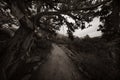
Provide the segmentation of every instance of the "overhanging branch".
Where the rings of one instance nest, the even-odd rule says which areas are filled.
[[[46,15],[56,15],[63,14],[67,14],[71,12],[85,10],[83,11],[89,10],[93,10],[99,6],[107,3],[108,2],[112,0],[107,0],[105,1],[104,1],[98,4],[93,6],[87,7],[76,9],[69,9],[56,11],[52,12],[53,11],[49,12],[41,12],[35,15],[34,17],[40,17]]]

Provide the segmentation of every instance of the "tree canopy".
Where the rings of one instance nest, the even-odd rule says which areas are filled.
[[[75,30],[76,29],[80,28],[83,29],[85,28],[84,23],[87,22],[91,22],[94,17],[99,16],[94,14],[98,11],[99,11],[99,7],[100,8],[112,0],[46,0],[48,1],[42,0],[1,0],[0,3],[1,8],[1,12],[4,18],[1,19],[2,21],[1,25],[7,23],[10,25],[13,24],[19,26],[20,26],[20,19],[23,19],[28,22],[28,26],[30,30],[31,29],[38,32],[41,32],[41,30],[48,33],[55,33],[57,29],[58,31],[62,25],[67,25],[68,31],[68,33],[71,37],[72,35],[72,34]],[[69,22],[65,16],[66,16],[74,20],[74,22]]]
[[[100,17],[100,21],[104,24],[100,25],[100,29],[103,33],[103,37],[107,38],[107,39],[112,38],[110,37],[111,35],[114,40],[114,37],[119,37],[120,33],[120,27],[119,22],[120,15],[119,0],[0,0],[0,45],[4,44],[2,48],[0,48],[0,80],[22,80],[21,77],[22,76],[27,73],[25,73],[21,75],[20,76],[20,79],[17,78],[19,77],[14,76],[21,65],[22,65],[22,69],[24,73],[23,65],[30,65],[32,61],[33,60],[27,59],[30,58],[34,58],[31,56],[31,52],[33,53],[37,53],[36,48],[40,53],[39,47],[40,47],[44,44],[44,50],[46,47],[45,42],[48,37],[52,38],[52,35],[56,35],[57,30],[60,30],[60,26],[61,27],[65,25],[67,26],[69,38],[73,39],[73,32],[77,29],[83,29],[88,28],[85,26],[85,22],[90,22],[96,17]],[[74,22],[69,22],[68,18],[72,19],[73,21]],[[50,45],[48,41],[46,46],[50,47]],[[1,38],[3,37],[2,34],[6,38]],[[39,42],[40,38],[42,40]],[[46,39],[44,41],[43,37],[44,38]],[[30,71],[27,68],[28,72]],[[23,64],[20,62],[24,62]]]
[[[120,7],[119,9],[120,1],[118,0],[114,0],[109,3],[103,6],[102,5],[101,11],[99,11],[95,14],[98,14],[100,17],[100,21],[104,24],[99,26],[101,31],[103,32],[103,38],[107,39],[109,41],[119,38],[120,34]]]

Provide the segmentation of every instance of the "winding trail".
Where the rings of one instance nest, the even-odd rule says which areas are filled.
[[[71,60],[63,50],[63,49],[55,44],[52,44],[53,48],[52,52],[51,50],[51,55],[49,56],[48,61],[47,60],[44,64],[43,63],[37,71],[36,75],[34,75],[34,79],[31,80],[83,80],[82,77],[83,76],[78,75],[81,73],[79,73]]]

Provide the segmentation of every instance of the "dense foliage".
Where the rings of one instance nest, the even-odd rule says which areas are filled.
[[[100,17],[100,18],[103,23],[101,26],[100,30],[102,30],[104,34],[103,34],[105,37],[112,38],[108,36],[114,36],[119,37],[119,30],[120,32],[119,23],[119,19],[116,17],[119,17],[119,0],[0,0],[0,80],[14,80],[12,79],[18,80],[22,80],[26,77],[25,75],[30,73],[33,68],[33,62],[39,64],[36,62],[39,62],[45,57],[49,54],[49,50],[51,46],[51,42],[47,41],[47,39],[55,38],[57,30],[59,30],[61,26],[67,25],[65,26],[67,26],[69,38],[73,39],[73,32],[77,29],[86,29],[85,22],[91,22],[94,17]],[[90,45],[91,48],[92,47],[96,45],[91,46],[92,45],[88,43],[84,43]],[[81,46],[78,45],[78,47],[85,48],[83,45]],[[90,49],[86,49],[85,52],[91,51],[90,50]],[[26,69],[29,66],[31,66],[30,69]],[[68,19],[74,20],[71,22]],[[36,55],[40,57],[39,58],[37,57],[36,59]],[[40,54],[36,54],[39,52]],[[46,51],[48,52],[43,52]],[[25,65],[25,69],[24,68]]]
[[[48,33],[55,33],[57,29],[58,31],[62,25],[67,25],[68,30],[68,34],[72,37],[72,33],[77,29],[79,28],[84,29],[85,27],[84,23],[92,21],[92,20],[95,16],[96,11],[99,11],[99,6],[101,6],[105,4],[111,0],[104,0],[106,1],[100,0],[96,1],[92,0],[64,0],[66,1],[60,0],[51,0],[47,1],[43,0],[2,0],[0,4],[1,4],[1,13],[5,14],[4,15],[4,18],[1,19],[2,21],[1,25],[7,23],[8,23],[10,27],[11,24],[20,25],[18,21],[19,20],[24,17],[30,20],[29,23],[29,24],[31,23],[32,24],[28,26],[32,29],[35,29],[38,33],[39,31],[39,29],[44,31]],[[70,22],[66,19],[69,18],[70,18],[74,20],[74,22]],[[19,4],[20,3],[22,4]],[[37,28],[38,27],[40,28]]]
[[[84,72],[82,73],[87,77],[92,80],[119,80],[120,70],[119,66],[120,66],[119,64],[120,60],[120,53],[119,55],[120,48],[116,46],[116,42],[115,41],[109,42],[109,43],[99,37],[91,38],[85,37],[87,38],[81,39],[77,38],[68,45],[66,46],[74,53],[68,53],[69,56],[73,61],[76,65],[80,71],[80,72]]]
[[[119,9],[120,1],[118,0],[113,0],[113,1],[101,7],[101,8],[102,9],[95,14],[99,14],[100,15],[100,19],[103,24],[104,25],[101,25],[99,26],[101,31],[103,32],[103,38],[107,39],[109,41],[114,40],[120,37],[120,7]]]

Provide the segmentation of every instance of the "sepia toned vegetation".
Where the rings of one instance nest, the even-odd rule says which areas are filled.
[[[72,65],[70,69],[77,69],[81,72],[90,80],[119,80],[120,70],[120,43],[120,7],[119,9],[120,1],[118,0],[0,0],[0,80],[30,80],[31,75],[44,63],[49,62],[47,59],[51,56],[52,51],[57,52],[56,50],[60,50],[63,54],[62,57],[66,53],[70,57],[67,59],[63,59],[67,62],[73,63],[69,59],[70,58],[76,66],[76,68]],[[76,38],[73,34],[77,28],[82,30],[87,28],[84,23],[90,23],[95,17],[99,17],[102,24],[99,25],[99,29],[103,34],[101,37],[91,38],[88,35],[84,38]],[[60,38],[57,32],[62,26],[66,26],[67,30],[68,37],[63,36]],[[73,20],[73,22],[69,22],[68,18]],[[60,59],[57,54],[53,53]],[[61,66],[66,63],[63,62]],[[57,67],[53,67],[56,69],[57,71]],[[57,75],[61,77],[61,74]],[[52,61],[54,60],[50,60],[52,64]],[[55,58],[50,58],[53,59]],[[83,74],[78,74],[81,75]]]

